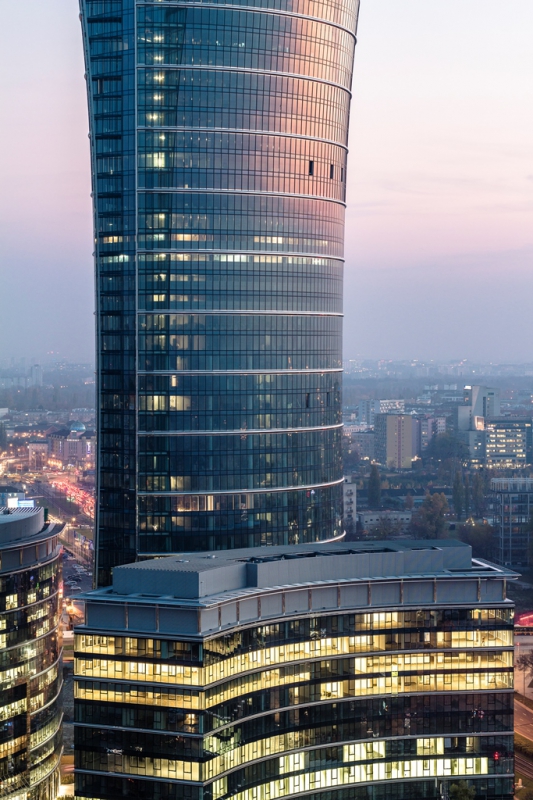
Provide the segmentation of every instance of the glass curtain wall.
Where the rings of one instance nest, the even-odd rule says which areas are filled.
[[[95,223],[99,416],[98,467],[97,584],[109,584],[111,567],[147,555],[326,540],[342,535],[341,392],[342,277],[347,143],[351,80],[359,0],[245,0],[241,3],[120,0],[81,0],[90,118]]]
[[[77,633],[75,645],[76,796],[80,798],[154,798],[172,800],[272,800],[312,794],[316,800],[436,800],[449,796],[450,785],[464,779],[486,800],[509,800],[513,793],[513,609],[499,607],[476,609],[458,608],[314,616],[232,630],[203,641],[182,641],[98,633]]]
[[[48,554],[43,554],[42,542],[0,551],[0,796],[9,800],[56,800],[60,787],[60,762],[62,751],[62,651],[59,627],[61,610],[59,549],[56,536],[43,545]],[[19,560],[19,569],[13,569],[15,558]],[[41,554],[36,559],[36,549]]]

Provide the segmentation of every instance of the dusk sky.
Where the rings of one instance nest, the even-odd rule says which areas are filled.
[[[501,362],[533,361],[530,342],[533,337],[533,56],[533,2],[527,0],[385,0],[362,0],[354,75],[347,220],[345,304],[345,357],[445,359],[460,358]],[[44,357],[48,351],[70,359],[90,361],[94,357],[93,277],[88,128],[81,37],[76,0],[27,0],[23,3],[4,2],[0,44],[0,357]]]

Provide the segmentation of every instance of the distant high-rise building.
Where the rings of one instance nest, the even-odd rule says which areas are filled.
[[[457,408],[457,431],[460,438],[468,445],[471,462],[476,465],[484,465],[491,468],[510,469],[520,469],[533,462],[533,451],[532,421],[530,417],[500,417],[500,396],[499,389],[490,389],[480,386],[466,386],[464,404]]]
[[[378,462],[389,468],[398,469],[411,469],[413,459],[416,454],[414,450],[413,419],[412,415],[398,414],[376,414],[375,419],[375,457]]]
[[[80,0],[91,130],[97,295],[98,453],[96,563],[98,585],[110,583],[112,567],[146,556],[176,552],[317,541],[342,536],[341,389],[342,283],[348,117],[359,0],[289,0],[282,4],[256,0],[243,4]]]
[[[459,438],[467,444],[471,463],[479,466],[485,462],[485,423],[488,418],[498,416],[500,412],[500,389],[492,389],[482,386],[464,386],[464,403],[457,408],[457,430]]]
[[[31,386],[39,387],[43,385],[43,370],[39,363],[31,366],[29,374],[29,382]]]
[[[457,407],[457,426],[459,431],[473,431],[481,429],[483,425],[482,420],[488,417],[500,416],[500,393],[499,389],[492,389],[482,386],[475,385],[473,386],[465,386],[464,391],[464,404]]]
[[[75,630],[75,797],[143,800],[411,800],[441,800],[452,796],[451,785],[464,779],[483,800],[513,800],[513,604],[506,597],[506,583],[515,573],[472,559],[470,546],[449,540],[317,544],[182,555],[115,568],[112,586],[86,595],[86,623]]]

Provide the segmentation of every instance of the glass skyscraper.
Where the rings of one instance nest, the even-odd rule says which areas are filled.
[[[301,543],[332,539],[342,534],[341,388],[342,275],[347,141],[351,81],[359,0],[256,0],[193,2],[126,0],[81,0],[90,119],[95,229],[99,439],[98,444],[97,579],[100,586],[109,583],[111,567],[142,557],[184,551]]]

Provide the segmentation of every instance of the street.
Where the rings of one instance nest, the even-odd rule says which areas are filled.
[[[533,740],[533,711],[520,703],[516,698],[515,701],[515,732],[529,739]]]
[[[521,755],[517,753],[515,755],[515,770],[523,776],[527,778],[533,779],[533,762]]]
[[[89,569],[81,566],[75,558],[66,552],[68,557],[63,559],[63,573],[64,597],[74,597],[81,592],[91,591],[92,587],[92,575]],[[76,586],[68,586],[69,581],[76,584]]]

